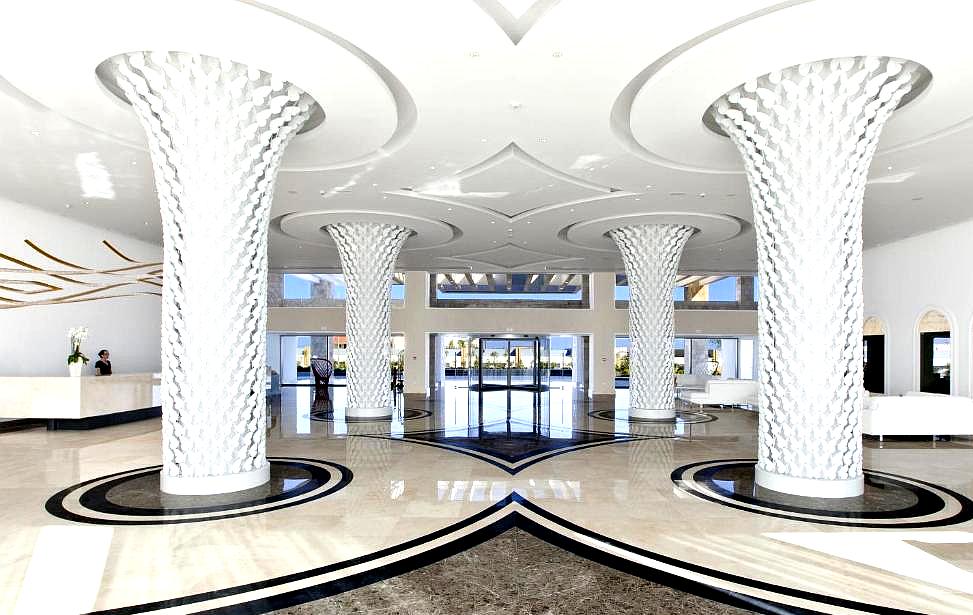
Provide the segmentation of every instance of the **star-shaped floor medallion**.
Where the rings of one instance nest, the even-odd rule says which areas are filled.
[[[581,430],[547,426],[516,419],[510,419],[462,429],[444,429],[407,433],[401,436],[365,436],[397,440],[449,450],[476,458],[500,468],[513,475],[529,466],[554,456],[589,447],[630,441],[671,437],[666,435],[650,436]]]

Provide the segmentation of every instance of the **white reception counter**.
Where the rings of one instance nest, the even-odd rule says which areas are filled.
[[[46,419],[49,429],[84,429],[109,425],[160,415],[159,402],[160,374],[138,373],[96,377],[0,377],[0,418],[15,419]]]

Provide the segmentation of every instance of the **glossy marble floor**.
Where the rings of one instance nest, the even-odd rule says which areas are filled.
[[[158,494],[152,467],[160,463],[159,419],[83,432],[48,432],[41,428],[0,433],[0,613],[347,613],[743,613],[973,613],[973,444],[966,439],[865,441],[871,492],[860,502],[829,503],[768,497],[752,489],[747,462],[755,457],[757,415],[747,410],[682,408],[676,424],[629,421],[622,393],[613,407],[578,402],[570,388],[555,388],[539,397],[525,392],[473,394],[449,387],[437,401],[403,403],[390,422],[345,421],[341,388],[330,403],[314,399],[310,387],[286,387],[272,407],[267,443],[275,478],[265,489],[202,501],[172,500]]]

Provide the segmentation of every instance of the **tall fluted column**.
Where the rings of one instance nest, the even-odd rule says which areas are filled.
[[[370,223],[339,223],[326,226],[338,249],[346,286],[347,384],[347,417],[390,417],[394,408],[391,386],[390,336],[390,293],[395,261],[406,239],[413,233],[409,230],[394,224]]]
[[[608,232],[621,252],[630,289],[629,312],[630,416],[642,418],[670,419],[675,417],[673,355],[674,309],[672,291],[675,282],[679,260],[686,242],[694,231],[690,226],[662,224],[626,226]]]
[[[162,215],[164,248],[162,318],[162,430],[163,450],[162,491],[175,494],[215,494],[251,488],[269,481],[269,467],[265,453],[265,375],[267,248],[269,213],[278,166],[286,144],[308,118],[313,101],[301,90],[266,73],[229,61],[188,53],[142,52],[122,54],[112,59],[113,74],[141,121],[148,139]]]
[[[868,171],[882,127],[914,82],[916,64],[888,58],[863,57],[827,60],[788,68],[746,83],[720,98],[712,109],[715,119],[736,145],[744,159],[754,210],[761,297],[758,306],[760,370],[759,452],[756,477],[758,485],[781,492],[818,497],[849,497],[863,493],[861,430],[862,395],[862,203]]]

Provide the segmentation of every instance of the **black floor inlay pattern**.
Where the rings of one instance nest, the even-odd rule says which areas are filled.
[[[330,422],[359,423],[368,423],[375,422],[379,419],[373,418],[364,418],[348,417],[341,414],[336,419],[335,412],[330,407],[326,409],[319,409],[319,404],[315,404],[315,409],[310,412],[310,418],[315,421]],[[401,420],[406,421],[429,417],[432,413],[429,410],[408,408],[400,411],[396,410],[393,415]]]
[[[504,426],[489,425],[481,429],[473,429],[471,434],[464,436],[455,436],[444,430],[407,434],[408,439],[441,444],[487,454],[510,463],[515,463],[542,453],[576,447],[580,445],[607,442],[625,438],[624,435],[573,430],[568,437],[553,437],[542,428],[520,426],[515,420],[508,431]]]
[[[275,615],[316,615],[358,613],[406,614],[417,613],[436,615],[463,613],[474,615],[521,614],[578,615],[584,614],[627,613],[670,615],[740,615],[753,612],[718,602],[631,575],[581,557],[535,537],[524,530],[514,527],[479,545],[430,565],[334,596],[271,612]]]
[[[712,422],[719,419],[715,416],[704,412],[677,410],[675,419],[655,419],[641,418],[628,416],[627,410],[624,414],[617,413],[614,409],[604,409],[602,410],[594,410],[587,413],[590,417],[606,420],[615,421],[621,414],[628,423],[671,424],[677,423],[690,424],[695,424]]]
[[[160,487],[160,466],[132,470],[90,480],[65,489],[51,497],[46,504],[46,510],[52,515],[69,520],[97,524],[143,525],[192,522],[235,517],[288,507],[318,499],[345,487],[353,478],[351,471],[340,465],[312,459],[270,458],[270,481],[258,487],[224,494],[197,496],[164,494]]]
[[[857,527],[931,527],[955,524],[973,519],[973,501],[946,488],[902,476],[865,470],[865,490],[862,496],[846,498],[812,498],[783,493],[760,487],[755,482],[755,460],[718,460],[685,465],[672,472],[672,480],[681,489],[713,502],[756,513],[807,521]]]

